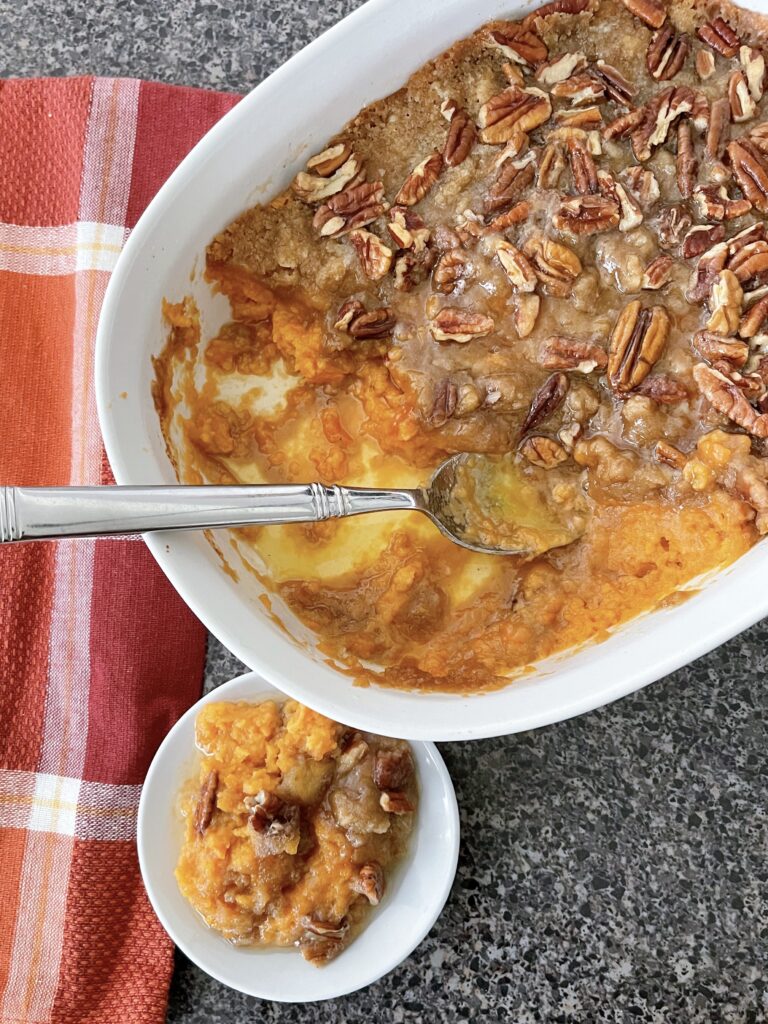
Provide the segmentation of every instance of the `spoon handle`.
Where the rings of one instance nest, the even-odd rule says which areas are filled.
[[[416,509],[420,507],[420,492],[416,490],[353,488],[310,483],[292,485],[212,486],[187,486],[11,487],[0,487],[0,543],[73,537],[113,536],[162,530],[178,530],[310,522],[377,511]]]

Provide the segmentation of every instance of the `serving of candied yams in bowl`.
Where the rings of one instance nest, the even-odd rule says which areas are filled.
[[[207,246],[206,280],[229,301],[230,317],[210,336],[191,298],[165,303],[168,342],[155,363],[155,399],[169,453],[183,482],[242,483],[305,481],[408,486],[423,485],[439,462],[454,452],[502,454],[552,473],[554,491],[587,502],[589,522],[579,541],[531,558],[486,556],[458,549],[413,513],[236,531],[222,557],[235,575],[249,569],[267,587],[272,615],[292,614],[315,634],[323,657],[359,682],[430,691],[481,691],[499,687],[544,658],[598,638],[643,612],[677,601],[700,578],[733,562],[768,532],[768,107],[763,18],[732,6],[655,0],[556,0],[516,21],[492,21],[424,66],[400,91],[366,107],[311,159],[285,192],[244,212]]]

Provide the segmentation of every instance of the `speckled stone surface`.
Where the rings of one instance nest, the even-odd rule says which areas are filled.
[[[168,1024],[242,1024],[253,1021],[318,1024],[479,1021],[524,1024],[653,1022],[659,1024],[740,1024],[768,1021],[768,905],[766,901],[768,821],[768,689],[766,683],[768,628],[762,623],[697,663],[618,704],[541,731],[503,739],[442,746],[461,804],[463,839],[458,878],[443,915],[427,939],[406,963],[368,990],[331,1003],[301,1006],[262,1003],[225,989],[179,957],[170,996]],[[244,91],[356,5],[356,0],[37,0],[0,0],[0,72],[14,75],[95,73],[149,77],[176,83]],[[207,685],[218,684],[241,670],[235,658],[212,641],[208,661]]]

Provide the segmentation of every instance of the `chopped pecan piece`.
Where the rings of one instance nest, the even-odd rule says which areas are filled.
[[[726,267],[733,272],[740,283],[751,291],[756,287],[765,283],[768,276],[768,241],[760,240],[749,244],[737,251],[727,262]]]
[[[322,237],[331,237],[336,238],[356,228],[363,227],[379,217],[388,209],[384,197],[383,182],[366,182],[352,186],[333,196],[324,204],[317,209],[313,219],[313,225],[319,232]]]
[[[297,195],[306,202],[311,203],[320,202],[341,192],[357,179],[361,171],[360,161],[351,153],[345,161],[330,174],[300,172],[295,178],[292,186]],[[317,155],[322,158],[329,150]]]
[[[422,200],[438,179],[443,167],[443,155],[436,149],[428,157],[421,161],[407,177],[396,196],[395,201],[396,205],[412,206]]]
[[[514,84],[489,99],[480,109],[478,123],[481,130],[481,140],[487,144],[504,144],[516,133],[531,131],[548,120],[551,115],[552,108],[548,95],[537,89],[521,89]]]
[[[566,297],[570,294],[576,278],[581,274],[582,266],[578,256],[571,249],[540,234],[534,234],[524,243],[524,252],[533,265],[535,271],[547,294],[559,297]]]
[[[693,376],[702,394],[715,409],[749,433],[758,438],[768,438],[768,414],[757,412],[745,397],[738,385],[720,371],[703,363],[697,363],[693,369]]]
[[[365,274],[370,280],[378,280],[387,275],[392,265],[393,252],[373,233],[364,229],[356,229],[349,233],[349,239],[357,254]]]
[[[445,164],[452,167],[460,165],[466,158],[471,150],[476,137],[476,126],[465,110],[456,108],[451,119],[448,132],[442,153],[442,157]]]
[[[386,791],[381,793],[379,800],[380,805],[385,812],[397,815],[400,815],[413,812],[414,808],[404,793],[397,791]]]
[[[569,52],[539,65],[535,74],[536,80],[547,86],[552,86],[563,82],[576,72],[583,70],[587,64],[586,56],[581,52]]]
[[[649,263],[644,270],[641,287],[645,290],[659,290],[669,282],[674,264],[673,258],[668,255],[661,254]]]
[[[759,103],[763,97],[764,92],[766,68],[764,56],[760,51],[749,46],[741,46],[739,54],[751,97],[755,104]]]
[[[390,235],[399,249],[405,250],[412,249],[417,252],[423,251],[430,237],[430,233],[424,221],[418,213],[406,207],[400,206],[393,206],[389,211],[389,220],[387,226]]]
[[[328,177],[336,172],[347,160],[351,155],[351,148],[345,143],[339,143],[324,150],[307,161],[307,169],[322,177]]]
[[[496,243],[496,256],[511,284],[520,292],[533,292],[537,284],[537,277],[533,267],[524,254],[509,242],[501,240]]]
[[[496,179],[489,189],[483,201],[483,208],[486,213],[492,213],[503,209],[513,204],[523,190],[531,184],[535,176],[535,167],[531,153],[518,160],[508,160],[503,163]]]
[[[660,190],[657,178],[652,171],[640,165],[634,165],[621,172],[629,187],[644,209],[650,208],[660,197]]]
[[[390,334],[394,328],[396,321],[390,310],[383,307],[366,312],[364,306],[357,300],[347,300],[339,310],[334,327],[349,334],[359,340],[363,340],[384,337]]]
[[[216,799],[218,787],[218,773],[214,768],[206,776],[201,788],[195,808],[193,821],[195,830],[199,835],[203,835],[209,826],[216,808]]]
[[[520,293],[515,296],[514,319],[515,328],[519,337],[524,338],[530,335],[534,328],[540,309],[540,297],[534,293]]]
[[[699,89],[694,92],[694,98],[689,117],[692,124],[699,133],[706,133],[708,129],[710,120],[710,105],[707,96]]]
[[[687,199],[691,197],[696,183],[698,172],[698,162],[694,154],[691,127],[688,122],[680,122],[677,131],[677,147],[676,172],[678,188],[682,198]]]
[[[739,252],[758,241],[762,241],[766,239],[766,225],[762,222],[757,222],[743,229],[728,239],[727,244],[729,258],[733,259]]]
[[[399,291],[409,291],[425,280],[431,268],[435,258],[434,252],[428,248],[419,251],[409,250],[400,254],[394,262],[394,288]]]
[[[669,24],[665,24],[653,34],[646,55],[646,65],[649,72],[654,79],[658,81],[671,80],[682,68],[691,47],[687,35],[678,35]]]
[[[618,203],[613,200],[600,195],[588,195],[563,200],[552,218],[553,225],[559,230],[574,235],[591,234],[610,230],[618,226],[620,219],[620,209]]]
[[[725,97],[714,101],[711,107],[710,119],[706,139],[706,154],[712,161],[719,161],[723,156],[728,140],[730,129],[731,108],[729,100]]]
[[[590,373],[597,369],[603,370],[607,365],[608,359],[606,351],[596,343],[570,337],[560,336],[553,336],[543,342],[538,352],[538,361],[544,368],[554,370],[573,370],[583,373]]]
[[[741,338],[753,338],[759,333],[768,319],[768,294],[753,304],[751,308],[742,316],[738,331]]]
[[[669,316],[662,305],[643,309],[639,300],[634,300],[628,304],[618,317],[611,336],[608,364],[608,378],[613,390],[624,394],[635,388],[643,381],[659,358],[665,346],[670,326]]]
[[[713,284],[719,273],[724,267],[728,254],[728,246],[722,242],[714,245],[700,256],[695,272],[690,282],[686,297],[689,302],[702,302],[708,298]],[[716,225],[720,232],[724,232],[723,225]]]
[[[510,60],[531,67],[535,67],[548,58],[548,48],[534,30],[520,23],[511,23],[502,29],[495,28],[489,32],[490,39]]]
[[[599,191],[596,165],[590,153],[581,141],[570,139],[567,145],[568,157],[576,191],[582,195],[594,194]]]
[[[698,186],[693,193],[693,197],[701,217],[710,221],[720,222],[730,220],[744,215],[752,208],[752,204],[747,198],[732,199],[728,196],[728,192],[724,186],[712,185],[708,186]]]
[[[561,372],[552,374],[535,394],[520,430],[521,437],[538,426],[558,409],[568,393],[569,383],[567,376]]]
[[[686,208],[681,205],[672,205],[661,210],[658,217],[657,232],[660,246],[665,249],[672,249],[679,245],[692,223],[692,219]]]
[[[413,775],[414,767],[411,753],[407,745],[390,749],[384,748],[377,751],[374,762],[373,771],[373,782],[379,790],[402,789]]]
[[[434,338],[439,341],[455,341],[461,343],[466,343],[474,339],[488,335],[494,330],[495,324],[492,318],[476,312],[458,307],[446,306],[431,320],[430,328]]]
[[[757,107],[749,88],[745,74],[740,70],[734,70],[731,75],[728,84],[728,96],[733,123],[740,123],[751,119],[755,115]]]
[[[552,0],[550,2],[528,14],[524,20],[523,24],[527,25],[533,22],[541,20],[551,15],[560,13],[572,15],[580,13],[588,7],[590,0]]]
[[[531,207],[529,201],[521,201],[506,211],[492,218],[486,225],[483,234],[496,233],[500,233],[517,224],[527,219],[530,213]]]
[[[556,189],[563,171],[566,165],[562,147],[558,142],[548,142],[542,151],[539,164],[537,183],[538,187],[544,189]]]
[[[666,10],[662,3],[657,0],[622,0],[623,4],[633,15],[637,17],[650,27],[657,29],[663,25],[666,19]]]
[[[736,56],[742,41],[730,26],[720,16],[715,19],[703,25],[697,31],[698,37],[723,56],[729,58]]]
[[[436,388],[434,400],[429,415],[429,421],[431,425],[438,428],[442,426],[453,416],[458,400],[458,386],[452,381],[447,379],[440,382]]]
[[[432,279],[435,289],[444,294],[452,292],[460,281],[466,277],[470,266],[470,259],[460,249],[450,249],[441,254],[436,263],[433,272]]]
[[[257,806],[249,816],[250,837],[256,857],[268,857],[284,853],[295,855],[299,847],[301,827],[299,806],[281,803],[273,813],[262,806]]]
[[[712,285],[710,295],[710,302],[711,314],[706,326],[708,330],[723,335],[734,334],[738,328],[740,319],[743,292],[737,276],[727,268],[719,271]]]
[[[553,468],[566,461],[569,457],[568,453],[562,445],[552,438],[540,435],[531,435],[524,439],[520,447],[521,454],[532,464],[545,469]]]
[[[620,217],[618,225],[620,231],[626,232],[631,230],[643,222],[643,216],[638,203],[608,172],[601,170],[597,173],[600,190],[603,196],[617,204],[620,212]]]
[[[305,923],[306,928],[299,940],[299,949],[304,959],[315,964],[326,964],[340,954],[344,947],[344,940],[348,927],[344,921],[336,928],[329,926],[324,930],[320,927],[322,923],[310,919],[310,924]]]
[[[646,117],[645,108],[641,107],[629,111],[619,116],[605,126],[602,131],[603,139],[607,140],[627,138],[643,125]]]
[[[636,393],[650,399],[660,405],[669,405],[687,401],[689,397],[688,391],[680,381],[668,375],[662,374],[647,376],[635,389]]]
[[[677,119],[683,115],[691,112],[694,102],[694,91],[684,85],[669,88],[652,99],[645,105],[643,122],[632,133],[632,146],[636,159],[641,162],[650,158],[654,148],[663,144],[666,140],[670,129]]]
[[[556,111],[555,120],[558,125],[565,128],[580,128],[584,130],[595,128],[603,124],[602,112],[598,106],[588,106]]]
[[[694,336],[691,342],[693,350],[702,358],[711,363],[722,361],[737,369],[743,367],[747,360],[749,353],[749,347],[746,342],[721,336],[710,331],[699,331]]]
[[[684,237],[682,245],[682,254],[684,258],[693,258],[704,253],[714,245],[722,241],[725,235],[725,229],[722,224],[715,225],[698,225],[690,229]]]
[[[607,95],[616,102],[629,107],[635,94],[634,86],[614,67],[599,58],[590,73],[604,86]]]
[[[605,97],[605,86],[598,78],[588,73],[578,73],[552,87],[551,93],[554,97],[569,100],[573,107],[592,105]]]
[[[661,440],[656,443],[654,450],[654,456],[656,460],[676,469],[682,469],[687,461],[687,456],[677,448],[668,442]]]
[[[379,904],[384,893],[385,882],[383,870],[378,862],[371,862],[361,866],[355,879],[352,883],[352,891],[365,896],[369,903],[375,906]]]
[[[699,49],[696,53],[695,58],[695,70],[700,79],[704,81],[711,77],[715,69],[715,62],[713,54],[708,50]]]

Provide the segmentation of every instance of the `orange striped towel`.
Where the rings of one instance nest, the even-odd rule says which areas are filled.
[[[138,871],[134,840],[137,801],[147,765],[163,734],[199,693],[204,651],[204,631],[171,588],[141,541],[81,541],[0,548],[0,1007],[0,1022],[160,1022],[164,1018],[173,949],[149,906]],[[111,482],[96,418],[93,379],[93,347],[97,320],[107,281],[126,237],[151,196],[190,147],[236,101],[235,97],[126,80],[82,79],[0,81],[0,484],[84,485]]]

